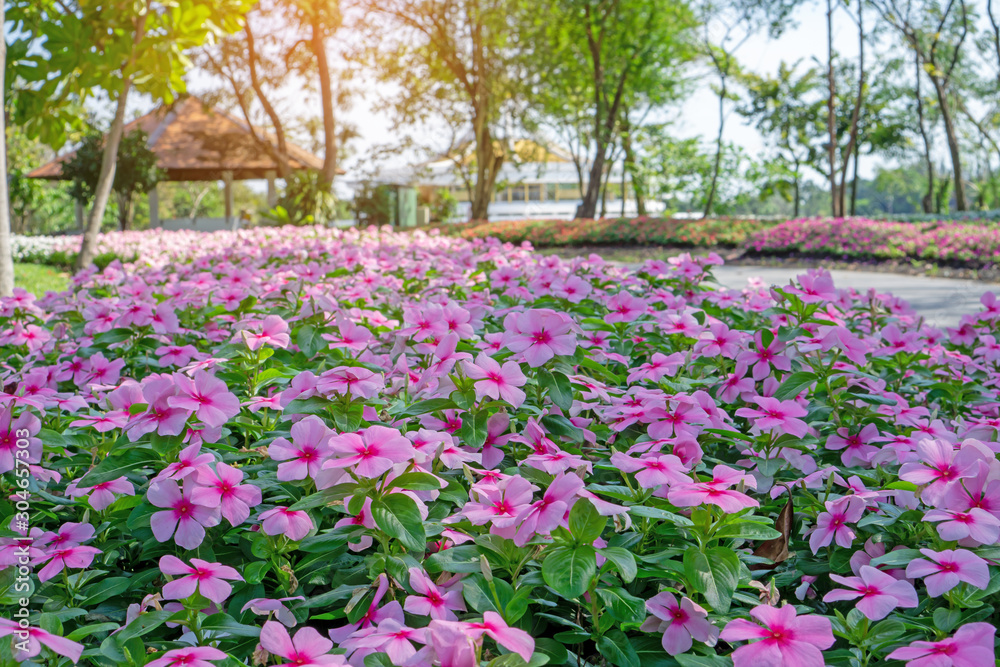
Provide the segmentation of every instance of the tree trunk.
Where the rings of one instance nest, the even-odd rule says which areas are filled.
[[[798,173],[798,169],[796,169],[795,176],[793,179],[794,196],[793,213],[793,218],[798,218],[800,213],[800,181]]]
[[[126,231],[129,227],[129,217],[130,213],[129,208],[129,201],[122,193],[116,192],[114,193],[118,208],[118,219],[120,231]]]
[[[4,114],[0,113],[0,173],[2,177],[0,181],[0,297],[12,296],[14,286],[14,268],[13,264],[9,197],[7,175],[6,142],[6,121]],[[4,90],[4,80],[6,57],[6,40],[0,39],[0,71],[0,90]],[[5,11],[5,0],[0,0],[0,25],[4,25]]]
[[[624,194],[626,179],[626,172],[630,175],[634,194],[636,201],[636,210],[637,216],[646,216],[645,199],[645,184],[636,167],[635,155],[632,146],[630,131],[632,127],[628,126],[623,136],[624,164],[623,163],[622,189]],[[623,217],[624,215],[624,195],[623,197]]]
[[[488,208],[493,192],[497,175],[503,162],[504,156],[502,151],[497,151],[493,144],[492,134],[484,116],[484,111],[480,110],[474,115],[473,123],[476,136],[476,163],[477,175],[471,205],[471,220],[488,220]]]
[[[74,267],[78,271],[90,265],[96,253],[96,247],[104,216],[112,189],[116,168],[117,154],[125,124],[125,110],[129,91],[131,87],[131,77],[127,75],[123,82],[123,87],[118,99],[115,116],[105,142],[99,179],[95,190],[93,202],[88,215],[80,251]]]
[[[854,154],[853,174],[851,184],[850,215],[854,216],[856,213],[857,189],[859,177],[858,173],[859,169],[860,150],[856,150]]]
[[[323,166],[321,172],[322,182],[328,186],[333,184],[336,175],[337,165],[337,147],[336,128],[330,70],[325,45],[324,35],[318,12],[312,26],[312,48],[316,57],[319,74],[323,119],[325,152]]]
[[[243,29],[247,39],[247,60],[251,83],[253,89],[272,125],[275,135],[274,145],[267,136],[258,136],[254,130],[248,105],[244,100],[236,80],[230,79],[236,97],[248,126],[260,144],[271,154],[275,161],[276,169],[280,178],[287,180],[291,174],[285,131],[281,118],[265,93],[258,73],[255,40],[249,21],[247,21]]]
[[[916,73],[916,80],[915,95],[917,104],[918,120],[919,129],[924,147],[924,156],[927,172],[927,191],[921,202],[924,213],[931,213],[933,209],[935,186],[934,168],[931,153],[931,144],[930,137],[926,130],[921,89],[921,69],[919,52],[914,50]]]
[[[709,189],[706,200],[703,216],[707,219],[712,213],[717,189],[717,185],[721,162],[722,150],[722,141],[725,121],[724,108],[724,103],[727,87],[727,77],[722,74],[719,96],[719,123],[716,141],[716,151],[714,159],[713,169]]]
[[[113,185],[117,159],[117,153],[124,130],[127,99],[132,85],[132,75],[128,71],[134,61],[135,54],[144,37],[147,14],[143,13],[138,19],[132,45],[132,50],[128,60],[122,67],[122,88],[117,103],[115,116],[105,142],[99,179],[95,190],[93,203],[88,215],[80,250],[74,267],[78,271],[90,265],[96,253],[96,247],[104,215]]]
[[[956,205],[956,211],[968,211],[964,188],[959,141],[947,96],[947,91],[941,81],[936,77],[931,77],[939,103],[940,110],[945,127],[953,169]]]
[[[863,3],[859,2],[858,7],[859,51],[858,86],[855,104],[852,112],[848,144],[842,157],[841,176],[838,191],[839,207],[842,215],[845,209],[846,179],[850,162],[853,154],[859,151],[858,142],[858,128],[860,115],[864,100],[865,85],[864,52],[865,36],[863,18]],[[856,159],[855,161],[855,179],[852,183],[852,198],[851,213],[853,216],[856,182]]]
[[[597,143],[597,151],[589,172],[587,185],[582,202],[578,208],[575,218],[594,219],[596,214],[598,201],[600,194],[606,157],[605,155],[606,147],[605,143],[599,139]]]
[[[837,135],[835,121],[835,96],[836,90],[834,73],[832,32],[834,6],[832,0],[827,0],[827,13],[828,67],[828,98],[827,102],[828,142],[828,172],[831,200],[831,216],[836,217],[841,217],[842,213],[838,206],[839,201],[836,180],[836,161]]]
[[[607,163],[605,171],[603,175],[603,181],[601,191],[601,200],[600,217],[603,218],[607,215],[607,194],[613,168],[614,156],[612,156],[612,160]]]

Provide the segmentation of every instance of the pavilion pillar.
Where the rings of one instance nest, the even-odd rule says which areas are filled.
[[[84,228],[84,208],[82,203],[77,199],[75,202],[75,218],[78,231],[82,232]]]
[[[158,188],[155,184],[148,193],[148,199],[150,222],[150,228],[160,228]]]
[[[236,231],[237,221],[233,213],[233,173],[230,171],[225,171],[222,173],[224,185],[225,217],[225,221],[227,225],[232,231]]]
[[[276,179],[276,172],[272,170],[266,172],[267,186],[267,204],[269,208],[273,209],[277,204]]]

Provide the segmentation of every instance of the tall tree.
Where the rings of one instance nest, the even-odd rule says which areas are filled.
[[[133,89],[151,95],[154,100],[172,101],[177,93],[185,90],[184,76],[189,62],[186,53],[219,33],[235,31],[252,0],[109,0],[99,3],[82,0],[42,0],[32,17],[31,29],[35,30],[37,52],[25,60],[35,59],[41,71],[47,71],[49,80],[58,80],[61,93],[83,99],[102,89],[115,104],[115,114],[105,139],[100,172],[77,261],[77,269],[88,265],[93,257],[104,214],[112,189],[116,165],[115,160],[123,132],[129,95]]]
[[[789,17],[796,4],[795,0],[739,0],[724,2],[709,0],[699,6],[696,11],[702,24],[702,37],[698,45],[700,54],[711,66],[718,81],[712,87],[718,98],[718,128],[715,139],[715,151],[712,171],[704,211],[705,218],[711,215],[715,201],[723,150],[723,138],[727,117],[726,102],[734,99],[730,86],[732,81],[740,75],[737,52],[752,37],[764,31],[771,39],[780,36],[786,28]]]
[[[826,0],[827,54],[827,80],[828,84],[827,107],[827,124],[828,140],[827,147],[828,173],[831,201],[831,216],[838,217],[844,215],[840,204],[842,200],[838,193],[836,178],[837,127],[836,122],[836,87],[833,40],[833,14],[837,6],[834,0]]]
[[[6,149],[6,125],[5,114],[0,114],[0,172],[3,176],[0,181],[0,297],[12,295],[14,286],[14,270],[12,254],[11,227],[8,184],[6,176],[7,172]],[[0,62],[4,63],[0,71],[0,91],[5,91],[4,79],[6,67],[6,37],[0,40]],[[0,0],[0,25],[6,25],[5,18],[5,0]]]
[[[848,141],[840,156],[841,169],[840,174],[840,181],[836,191],[838,199],[837,206],[841,215],[845,215],[848,210],[845,206],[846,183],[849,166],[853,156],[855,168],[855,177],[852,189],[852,202],[850,212],[853,216],[854,202],[856,195],[856,182],[858,155],[857,149],[859,125],[864,107],[865,97],[867,89],[865,62],[865,47],[866,39],[864,17],[865,0],[856,0],[854,4],[856,8],[856,17],[851,15],[858,28],[858,40],[859,52],[857,70],[856,94],[854,98],[848,130]]]
[[[275,161],[279,178],[287,179],[291,176],[287,146],[289,136],[299,118],[281,105],[282,97],[301,109],[301,92],[307,91],[318,95],[322,112],[318,124],[321,131],[324,160],[320,175],[320,186],[328,190],[336,175],[342,131],[336,120],[337,109],[344,107],[350,91],[344,84],[347,78],[343,69],[335,73],[328,49],[328,42],[341,27],[342,21],[338,0],[259,0],[247,15],[241,30],[202,50],[199,64],[206,72],[221,79],[228,90],[222,97],[236,106],[249,127],[255,142]]]
[[[474,152],[473,160],[475,175],[471,200],[472,219],[486,219],[500,169],[512,147],[505,140],[504,117],[522,102],[521,51],[524,47],[515,28],[516,19],[523,7],[520,0],[373,0],[365,3],[366,17],[364,24],[368,38],[369,51],[376,61],[378,77],[383,81],[395,83],[396,94],[387,102],[398,124],[416,124],[430,121],[468,128]]]
[[[883,18],[898,31],[906,43],[916,54],[933,87],[944,127],[952,165],[956,210],[963,211],[968,209],[962,168],[960,139],[956,122],[956,111],[953,86],[956,69],[964,58],[967,39],[974,30],[973,14],[965,0],[948,0],[943,4],[937,0],[918,0],[916,8],[913,0],[874,0],[874,4]]]
[[[820,143],[825,127],[821,110],[826,102],[820,94],[821,81],[819,71],[813,67],[798,74],[798,63],[790,65],[782,62],[775,77],[748,74],[743,81],[749,93],[747,102],[739,108],[739,112],[751,121],[771,145],[781,169],[773,170],[772,177],[765,187],[772,191],[790,190],[795,216],[799,214],[801,188],[806,169],[811,168],[824,175]],[[775,182],[774,177],[780,178],[780,182]]]
[[[678,99],[683,88],[684,80],[681,67],[695,59],[696,18],[687,3],[677,0],[543,0],[535,10],[545,26],[533,37],[541,56],[534,59],[535,76],[533,80],[546,106],[566,116],[573,116],[572,111],[565,108],[567,87],[586,90],[586,96],[571,96],[572,101],[588,100],[590,153],[582,202],[575,216],[592,219],[597,212],[606,167],[620,133],[623,109],[636,106],[635,101],[644,97],[654,104]]]

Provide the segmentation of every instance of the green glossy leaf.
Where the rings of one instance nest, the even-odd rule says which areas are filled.
[[[799,371],[788,376],[776,391],[773,397],[779,400],[787,400],[795,398],[803,391],[807,390],[810,386],[818,380],[816,373]]]
[[[591,544],[600,537],[608,521],[607,517],[601,516],[594,505],[587,498],[581,498],[576,501],[570,512],[568,521],[569,531],[580,544]]]
[[[735,552],[729,549],[718,547],[702,552],[695,547],[691,547],[684,554],[684,570],[689,583],[702,594],[714,610],[720,613],[727,613],[732,603],[732,597],[739,583],[739,559]]]
[[[426,549],[426,537],[423,521],[416,504],[411,498],[403,494],[394,493],[372,502],[372,513],[377,526],[389,536],[398,539],[408,550],[422,552]]]
[[[617,587],[607,588],[600,587],[596,591],[597,597],[616,621],[623,623],[642,623],[646,616],[645,601],[630,594],[622,588]]]
[[[542,575],[545,583],[563,597],[570,599],[574,599],[586,592],[597,571],[596,562],[596,550],[591,546],[585,545],[574,547],[557,546],[548,548],[546,556],[542,564]]]
[[[114,480],[128,473],[139,473],[143,468],[161,462],[160,456],[150,449],[137,447],[128,449],[120,453],[101,460],[95,467],[85,474],[77,484],[77,488],[87,488],[97,484]]]
[[[598,551],[603,556],[611,563],[618,572],[624,583],[629,583],[635,579],[637,572],[637,567],[633,554],[626,549],[619,547],[606,547]]]

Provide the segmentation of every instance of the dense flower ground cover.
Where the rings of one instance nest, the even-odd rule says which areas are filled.
[[[955,329],[935,330],[892,296],[837,290],[825,272],[813,271],[783,289],[716,290],[710,278],[717,256],[650,262],[634,273],[592,258],[565,262],[497,242],[412,234],[286,228],[212,234],[147,234],[141,264],[76,275],[73,291],[37,299],[22,291],[0,304],[0,468],[4,495],[0,544],[0,662],[57,665],[333,665],[423,667],[550,665],[808,667],[825,664],[982,667],[993,664],[1000,555],[1000,344],[995,337],[1000,305],[991,295]]]
[[[597,220],[517,220],[480,224],[461,228],[458,232],[463,238],[496,238],[506,242],[519,243],[527,241],[536,246],[563,246],[605,244],[612,245],[668,245],[710,247],[734,247],[743,245],[750,233],[777,224],[772,221],[736,219],[687,220],[642,217],[633,219],[617,218],[605,218]]]
[[[752,233],[747,240],[747,248],[756,252],[773,253],[796,253],[810,256],[890,259],[907,258],[982,266],[1000,263],[1000,224],[993,222],[929,222],[913,223],[885,222],[856,218],[852,219],[807,219],[793,220]]]
[[[782,222],[744,219],[680,220],[650,218],[620,219],[607,218],[595,221],[527,220],[490,223],[461,229],[457,232],[464,238],[495,238],[514,243],[529,242],[535,246],[612,245],[660,245],[690,247],[740,248],[752,254],[791,255],[863,260],[908,259],[952,263],[976,268],[1000,263],[1000,225],[993,221],[943,222],[887,222],[856,218],[839,219],[821,218],[798,219]]]

